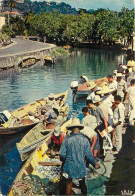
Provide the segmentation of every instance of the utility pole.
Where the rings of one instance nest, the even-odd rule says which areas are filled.
[[[133,32],[131,36],[132,36],[132,51],[135,52],[135,0],[133,0],[134,6],[134,23]]]

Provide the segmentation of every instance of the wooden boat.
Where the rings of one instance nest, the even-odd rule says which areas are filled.
[[[9,191],[9,196],[20,195],[24,195],[24,193],[28,196],[29,188],[34,192],[30,194],[33,195],[45,195],[45,192],[44,194],[38,193],[34,189],[35,185],[33,184],[34,185],[29,184],[27,177],[28,178],[31,180],[29,181],[39,185],[41,189],[43,191],[42,187],[46,185],[44,184],[43,186],[43,179],[45,179],[45,175],[43,175],[39,172],[38,171],[38,167],[47,165],[53,164],[52,162],[49,164],[48,161],[49,156],[47,152],[48,150],[48,145],[49,145],[51,141],[51,136],[50,138],[51,131],[50,133],[41,145],[37,147],[33,153],[30,156],[21,169],[17,175]],[[66,126],[70,124],[71,123],[71,119],[65,123],[61,126],[61,132],[66,132],[67,131]],[[53,182],[55,183],[59,181],[60,177],[60,175],[59,174],[54,177],[52,176],[51,182]],[[30,176],[37,177],[38,181],[38,183],[34,178],[34,182],[30,177]],[[59,160],[58,163],[59,167],[61,164],[61,163]],[[49,176],[51,175],[47,173],[49,172],[44,172],[47,174],[46,177],[46,179],[48,174]],[[27,182],[25,183],[24,184],[25,178]],[[42,185],[40,186],[40,182],[41,182]],[[56,165],[55,163],[54,165]]]
[[[38,61],[39,61],[39,59],[33,58],[30,58],[26,59],[19,64],[19,67],[24,68],[25,68],[29,67],[33,65]]]
[[[91,91],[90,84],[95,82],[96,83],[98,87],[102,87],[104,85],[108,85],[108,81],[106,77],[104,78],[103,78],[95,80],[91,80],[83,84],[75,86],[76,87],[71,87],[72,90],[73,98],[78,99],[80,99],[87,98],[87,97]]]
[[[9,191],[8,196],[21,195],[31,195],[29,196],[36,195],[59,195],[59,186],[61,175],[60,173],[62,164],[59,158],[59,153],[57,152],[55,156],[56,157],[52,157],[49,151],[49,146],[51,139],[49,135],[42,144],[35,149],[35,150],[30,156],[21,169],[18,173]],[[90,179],[90,184],[92,184],[92,179],[93,179],[95,183],[95,175],[93,170],[93,172],[91,171],[92,167],[87,173],[87,178],[88,182]],[[72,191],[77,195],[81,194],[80,193],[80,189],[78,187],[76,190],[77,182],[73,180],[73,186]],[[66,126],[70,124],[72,119],[71,119],[65,123],[61,126],[61,132],[67,132]],[[105,173],[104,167],[103,166],[101,171]],[[98,174],[97,172],[96,175]],[[101,187],[101,182],[100,185]]]
[[[45,56],[44,58],[45,64],[55,64],[55,62],[54,58],[53,58],[49,56]]]
[[[36,100],[36,101],[19,108],[19,109],[14,110],[11,114],[11,116],[6,123],[4,120],[3,124],[0,125],[0,134],[13,134],[26,130],[28,131],[29,130],[36,125],[39,121],[31,119],[30,115],[28,114],[29,112],[30,111],[35,114],[37,113],[36,108],[39,106],[45,105],[45,103],[46,103],[44,99],[39,99],[41,100]],[[62,107],[64,104],[66,100],[68,93],[68,91],[62,93],[56,94],[55,98],[56,100],[60,99],[60,106]]]
[[[16,144],[17,146],[17,148],[20,154],[21,158],[22,161],[26,160],[35,148],[41,144],[46,138],[48,136],[51,134],[54,127],[59,124],[63,124],[67,119],[69,112],[69,107],[68,105],[61,107],[60,113],[57,119],[56,120],[45,125],[43,123],[39,123],[26,134],[20,142]]]

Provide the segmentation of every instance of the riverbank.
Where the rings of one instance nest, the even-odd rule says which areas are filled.
[[[31,58],[39,59],[42,61],[45,55],[49,56],[51,52],[54,51],[55,51],[56,45],[52,44],[48,44],[40,42],[33,41],[21,39],[19,38],[14,38],[13,41],[17,43],[15,44],[10,47],[2,49],[0,49],[0,55],[1,53],[0,60],[0,69],[8,69],[13,67],[17,67],[23,60]]]

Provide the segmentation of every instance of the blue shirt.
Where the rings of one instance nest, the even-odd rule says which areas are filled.
[[[60,152],[60,157],[64,159],[65,160],[63,168],[64,172],[68,174],[68,178],[82,178],[86,176],[86,169],[85,156],[89,162],[90,163],[94,166],[95,166],[95,161],[93,155],[91,151],[90,145],[88,139],[85,137],[80,133],[71,133],[69,137],[68,135],[64,140],[61,147]]]

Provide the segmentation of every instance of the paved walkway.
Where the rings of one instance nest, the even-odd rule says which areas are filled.
[[[32,52],[36,52],[41,50],[48,49],[56,46],[52,44],[48,44],[40,42],[39,42],[28,40],[26,40],[18,38],[13,38],[15,39],[11,39],[17,43],[12,46],[4,49],[0,49],[0,57],[5,57],[12,56],[16,55],[29,53]]]

